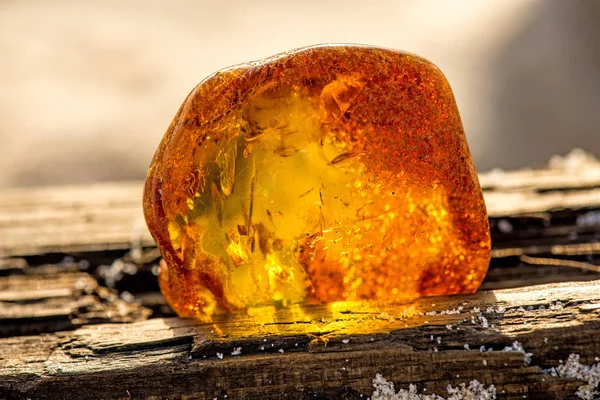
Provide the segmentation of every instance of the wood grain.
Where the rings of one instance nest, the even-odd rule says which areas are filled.
[[[562,158],[556,165],[538,169],[527,169],[510,171],[496,170],[479,174],[480,185],[484,191],[497,190],[533,190],[537,191],[564,190],[577,190],[589,188],[598,188],[600,184],[600,162],[589,154],[575,154],[575,159]]]
[[[542,374],[543,369],[556,366],[571,353],[581,354],[583,363],[592,364],[600,353],[600,275],[598,261],[600,234],[600,163],[589,159],[584,163],[551,169],[480,174],[490,218],[493,249],[491,266],[481,291],[473,295],[421,299],[412,303],[383,306],[371,303],[338,303],[327,306],[294,306],[278,310],[266,308],[242,315],[218,316],[210,325],[177,318],[147,318],[170,313],[158,291],[153,270],[158,255],[141,214],[142,182],[112,183],[82,186],[11,189],[0,193],[0,338],[0,399],[140,398],[257,399],[360,399],[372,395],[372,380],[378,372],[401,388],[414,384],[430,393],[445,395],[447,386],[476,380],[497,386],[499,399],[570,399],[582,382]],[[524,353],[501,351],[517,339],[532,354],[530,365],[526,365]],[[105,288],[110,283],[122,292]],[[480,352],[481,345],[494,351]],[[129,273],[118,272],[127,266]]]
[[[150,316],[150,311],[133,303],[128,303],[120,299],[117,293],[99,286],[96,280],[86,273],[64,273],[58,274],[24,276],[14,275],[0,278],[0,337],[75,329],[84,325],[111,322],[129,322],[143,320]]]
[[[88,185],[34,188],[17,188],[0,191],[0,257],[29,255],[56,252],[97,251],[130,248],[134,246],[153,246],[153,241],[146,227],[141,208],[143,182],[121,182]],[[600,209],[600,161],[589,160],[576,168],[548,169],[483,173],[480,177],[490,218],[497,218],[569,209]]]
[[[0,193],[0,257],[58,252],[95,251],[130,248],[134,246],[150,246],[154,243],[147,230],[141,209],[142,189],[142,182],[126,182],[62,187],[27,188],[6,190]]]
[[[138,398],[212,398],[275,399],[357,399],[372,394],[372,380],[377,372],[403,389],[411,382],[431,393],[444,394],[446,385],[476,380],[497,386],[500,399],[570,399],[581,382],[543,374],[542,369],[557,365],[572,352],[582,354],[582,362],[592,363],[595,356],[600,354],[600,280],[586,283],[566,283],[510,290],[482,291],[473,295],[423,299],[411,304],[383,306],[367,303],[349,303],[273,311],[271,323],[252,316],[219,317],[212,325],[177,318],[157,319],[134,323],[85,326],[74,331],[47,335],[0,339],[0,397],[15,398]],[[524,353],[500,351],[518,340],[532,356],[530,365],[526,365]],[[481,345],[494,351],[480,352]],[[239,347],[241,355],[231,355]],[[447,315],[448,310],[461,311]]]

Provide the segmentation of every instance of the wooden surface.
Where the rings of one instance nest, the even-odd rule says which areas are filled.
[[[541,370],[557,366],[572,353],[580,354],[584,363],[593,364],[600,352],[600,163],[589,161],[556,169],[489,173],[480,176],[489,212],[493,246],[491,267],[480,291],[476,295],[421,299],[413,303],[383,306],[369,303],[340,303],[328,306],[294,306],[280,310],[267,309],[216,319],[212,325],[176,318],[158,291],[156,276],[159,255],[146,229],[141,212],[141,182],[55,188],[14,189],[0,193],[0,398],[146,398],[253,399],[361,399],[373,394],[372,380],[378,372],[400,389],[414,383],[431,394],[446,395],[446,386],[477,381],[497,387],[499,399],[571,399],[584,382],[543,374]],[[524,353],[500,351],[517,340],[532,357],[526,366]],[[480,346],[494,351],[481,353]]]
[[[98,285],[97,281],[87,273],[71,273],[25,276],[16,275],[5,277],[0,277],[0,337],[5,336],[30,334],[73,329],[84,325],[111,322],[129,322],[145,319],[150,315],[150,311],[142,308],[133,303],[128,303],[120,299],[118,295]]]
[[[106,183],[101,184],[60,187],[9,189],[0,193],[0,256],[28,255],[64,251],[98,251],[116,249],[127,249],[136,244],[148,246],[154,243],[147,230],[141,209],[142,189],[142,182]]]
[[[94,251],[120,249],[128,249],[132,246],[150,246],[154,244],[147,230],[141,208],[143,182],[122,182],[78,186],[10,189],[0,192],[0,257],[28,255],[53,252]],[[541,213],[565,209],[591,209],[600,208],[600,162],[591,160],[572,168],[485,173],[480,175],[488,212],[491,218]]]
[[[412,382],[432,393],[444,393],[445,386],[475,379],[486,384],[494,384],[503,399],[563,399],[584,383],[543,374],[541,369],[555,366],[571,352],[600,355],[600,280],[585,284],[567,283],[518,289],[481,292],[474,295],[424,299],[410,305],[382,306],[361,303],[304,308],[301,316],[292,310],[283,310],[273,315],[273,323],[246,316],[222,318],[213,325],[172,318],[161,318],[128,324],[91,325],[68,332],[40,336],[0,339],[0,397],[67,398],[75,393],[78,398],[143,398],[149,396],[172,398],[235,398],[258,399],[303,398],[365,398],[373,392],[371,380],[379,372],[402,388]],[[524,353],[500,351],[518,340],[531,355],[531,365],[526,365]],[[460,314],[440,315],[443,310],[456,310],[461,307]],[[490,327],[484,327],[479,317],[485,317]],[[560,301],[564,309],[551,310]],[[241,355],[231,355],[240,346]],[[480,352],[481,345],[492,352]],[[581,361],[594,362],[590,356]]]

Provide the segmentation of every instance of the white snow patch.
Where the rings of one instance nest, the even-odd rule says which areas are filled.
[[[447,386],[448,397],[444,397],[433,394],[418,394],[416,385],[410,384],[408,390],[400,389],[396,393],[393,383],[385,379],[381,374],[377,374],[373,382],[375,390],[371,396],[371,400],[489,400],[496,399],[496,388],[492,385],[487,387],[476,380],[471,381],[468,386],[463,382],[457,387]]]
[[[534,354],[530,353],[527,353],[521,344],[517,341],[516,341],[514,342],[513,342],[512,346],[507,346],[502,350],[505,351],[514,351],[522,353],[525,355],[524,363],[525,365],[529,365],[531,361],[531,356]]]
[[[241,353],[242,347],[236,347],[231,354],[233,356],[237,356],[241,355]]]
[[[600,362],[594,365],[590,366],[580,363],[580,356],[577,354],[570,354],[567,362],[556,367],[543,372],[556,376],[567,378],[573,378],[587,382],[587,384],[579,387],[576,394],[579,398],[586,400],[591,400],[596,399],[600,396],[596,389],[600,381]]]
[[[586,213],[578,216],[576,221],[576,225],[579,226],[593,226],[600,225],[600,211],[590,211]]]
[[[480,316],[478,317],[480,321],[483,328],[489,328],[489,324],[487,318],[482,316]]]

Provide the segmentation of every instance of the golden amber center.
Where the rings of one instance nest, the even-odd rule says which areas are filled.
[[[389,50],[354,46],[319,46],[224,70],[210,77],[192,92],[173,121],[154,159],[148,175],[144,203],[147,222],[165,258],[160,274],[161,290],[179,315],[209,316],[217,310],[233,310],[272,304],[281,306],[308,300],[326,302],[341,300],[373,299],[391,302],[420,296],[475,292],[485,275],[490,254],[489,232],[485,208],[452,93],[443,75],[430,63],[414,55]]]

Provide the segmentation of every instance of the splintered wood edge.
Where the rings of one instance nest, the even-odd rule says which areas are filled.
[[[469,295],[421,299],[411,304],[380,306],[370,303],[350,303],[273,311],[268,323],[260,320],[262,314],[219,317],[211,324],[173,318],[151,320],[126,324],[108,324],[82,327],[74,331],[31,337],[14,337],[0,340],[0,396],[42,398],[67,396],[73,393],[85,398],[167,396],[192,396],[211,399],[228,393],[229,398],[274,399],[287,395],[297,399],[319,394],[324,398],[340,398],[342,389],[368,397],[373,391],[372,380],[378,372],[401,388],[413,382],[430,393],[445,394],[445,386],[477,381],[495,385],[501,398],[562,399],[573,394],[581,382],[543,374],[541,369],[556,366],[571,353],[581,354],[583,363],[591,364],[600,353],[600,284],[599,280],[585,283],[565,283],[506,290],[484,291]],[[525,365],[526,355],[520,352],[500,350],[517,340],[531,356],[531,365]],[[480,352],[481,346],[494,351]]]
[[[87,273],[67,273],[63,274],[35,275],[16,275],[0,277],[0,336],[32,334],[42,332],[73,329],[83,325],[113,322],[128,322],[144,320],[150,315],[150,310],[133,303],[126,303],[115,293],[98,285],[97,281]]]

